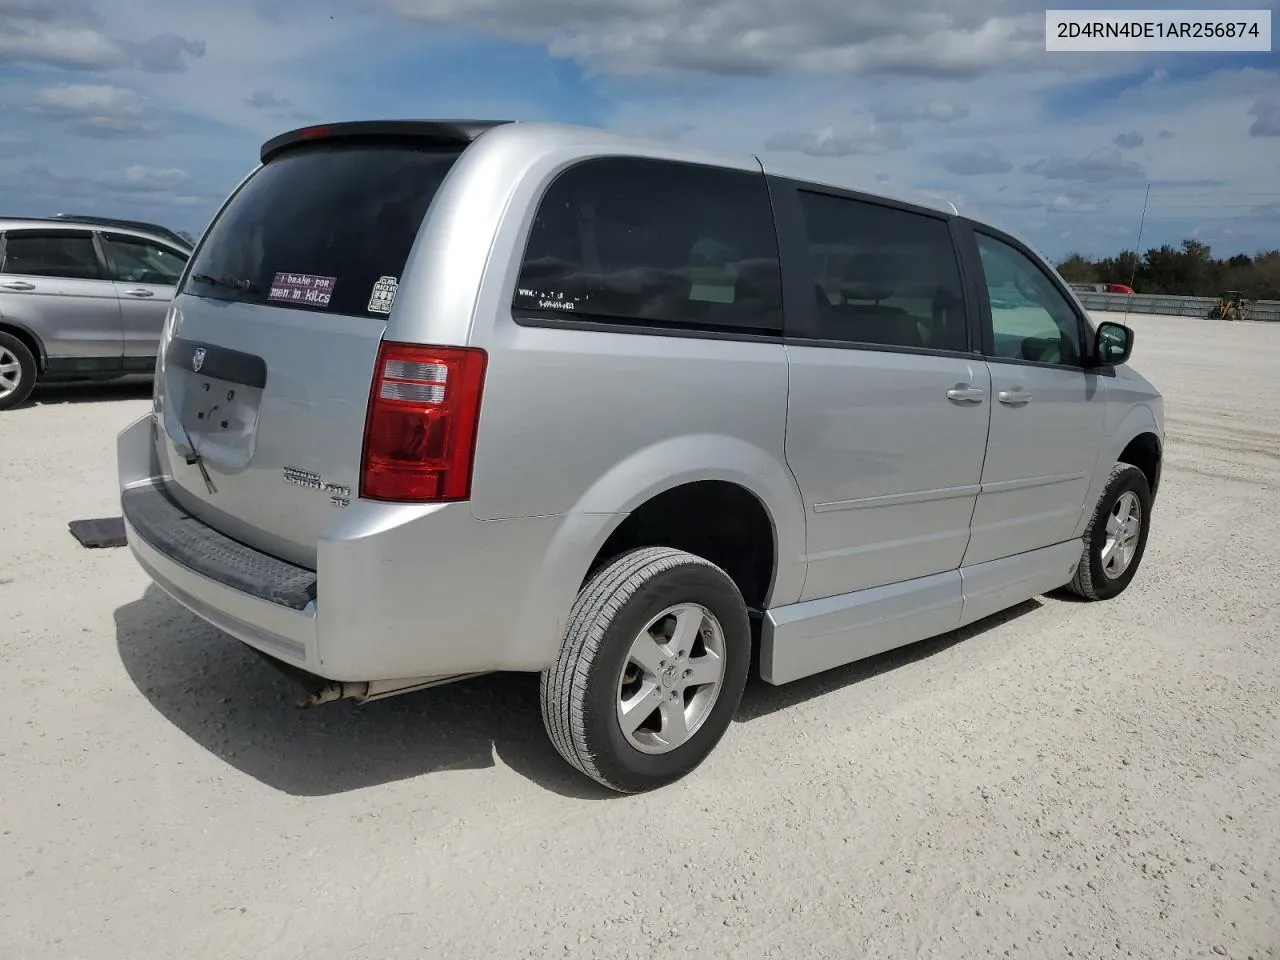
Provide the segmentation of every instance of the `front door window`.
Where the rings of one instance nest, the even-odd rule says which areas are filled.
[[[1079,319],[1071,305],[1033,261],[1014,247],[986,235],[978,234],[977,239],[990,302],[994,340],[992,356],[999,358],[1075,366],[1080,364],[1082,355]]]

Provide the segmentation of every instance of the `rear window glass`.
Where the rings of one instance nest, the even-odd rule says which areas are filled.
[[[460,151],[408,145],[330,144],[294,149],[271,161],[249,179],[210,228],[190,272],[184,291],[198,296],[347,315],[385,317],[426,210]]]
[[[693,164],[633,158],[611,158],[586,161],[567,170],[552,184],[539,205],[512,302],[514,315],[715,331],[772,334],[781,333],[781,286],[776,237],[766,183],[762,175]]]

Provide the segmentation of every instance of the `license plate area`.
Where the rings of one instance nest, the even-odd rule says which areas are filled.
[[[180,452],[197,454],[204,460],[232,469],[246,467],[253,456],[263,389],[230,381],[184,371],[174,371],[174,375],[181,377],[183,382],[178,394],[179,402],[170,408],[176,423],[170,424],[166,415],[166,429]]]
[[[165,393],[164,420],[166,432],[181,455],[232,469],[247,467],[254,454],[259,414],[267,378],[266,360],[258,356],[224,347],[173,336],[165,352]]]

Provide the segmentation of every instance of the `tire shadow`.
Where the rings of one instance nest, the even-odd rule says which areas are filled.
[[[1085,604],[1094,602],[1073,592],[1064,587],[1062,587],[1045,595],[1056,601],[1067,603]]]
[[[132,682],[157,712],[196,743],[232,767],[274,789],[296,796],[325,796],[437,773],[494,768],[496,758],[537,785],[566,797],[588,800],[621,799],[624,795],[603,788],[571,768],[552,747],[542,727],[536,674],[495,674],[364,704],[338,702],[303,711],[294,705],[300,686],[249,648],[187,611],[152,584],[141,598],[115,610],[117,651]],[[734,722],[748,722],[930,657],[994,627],[1030,613],[1044,604],[1032,599],[965,628],[781,686],[766,684],[754,669]]]
[[[304,710],[294,705],[301,688],[249,648],[193,615],[151,584],[140,599],[115,610],[117,648],[121,661],[137,689],[166,720],[227,764],[270,787],[291,795],[324,796],[442,772],[493,768],[495,754],[518,774],[555,793],[578,799],[607,799],[621,797],[584,777],[562,760],[544,734],[540,713],[537,675],[497,674],[363,704],[340,702]]]

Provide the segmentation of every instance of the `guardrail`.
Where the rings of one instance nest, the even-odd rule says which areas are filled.
[[[1190,297],[1144,294],[1100,293],[1082,293],[1076,295],[1085,307],[1090,310],[1183,316],[1205,317],[1211,307],[1219,301],[1215,297]],[[1280,322],[1280,301],[1259,300],[1246,302],[1244,311],[1245,319],[1259,321]]]

